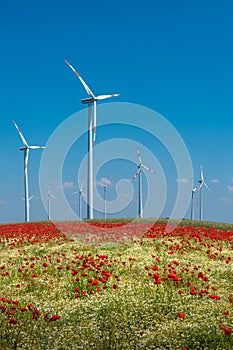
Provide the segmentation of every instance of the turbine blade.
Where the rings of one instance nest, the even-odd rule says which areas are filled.
[[[198,190],[198,186],[196,186],[196,187],[192,189],[193,194],[194,193]]]
[[[201,182],[198,189],[199,190],[202,188],[204,183],[202,182]]]
[[[94,100],[95,98],[95,97],[92,91],[91,90],[82,78],[75,68],[66,60],[65,59],[65,63],[69,66],[79,79],[80,80],[88,95],[91,96]]]
[[[142,164],[142,168],[146,169],[147,170],[152,173],[154,173],[156,172],[152,169]]]
[[[27,148],[32,149],[43,149],[46,147],[42,146],[30,146]]]
[[[27,147],[28,148],[29,147],[28,144],[25,139],[22,133],[14,120],[12,121],[16,128],[19,134],[22,141],[26,148]]]
[[[52,197],[54,197],[50,190],[50,188],[48,188],[48,195]]]
[[[96,100],[101,100],[110,98],[120,96],[120,94],[109,94],[105,95],[100,95],[96,97]]]
[[[202,165],[200,165],[201,181],[204,182],[204,177]]]
[[[87,200],[87,196],[86,196],[85,192],[82,191],[81,193],[81,197],[82,195],[84,199]]]
[[[208,186],[204,181],[203,184],[208,190],[210,190]]]
[[[138,147],[136,148],[138,157],[140,164],[142,164],[142,162],[140,154]]]
[[[140,168],[133,177],[132,180],[135,180],[137,176],[138,176],[141,171],[141,168]]]

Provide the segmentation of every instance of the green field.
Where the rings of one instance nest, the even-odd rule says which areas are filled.
[[[0,226],[1,249],[0,256],[0,312],[1,318],[0,349],[56,350],[79,349],[146,349],[194,350],[199,349],[233,349],[232,331],[233,327],[233,278],[232,273],[233,225],[217,223],[183,221],[172,231],[166,232],[167,220],[159,219],[155,225],[151,224],[151,229],[128,241],[121,244],[114,242],[97,246],[85,244],[60,231],[52,224],[44,223],[5,225]],[[123,222],[110,220],[96,222],[97,232],[111,224],[115,227],[124,223],[120,232],[132,221],[128,219]],[[134,221],[135,233],[139,224],[149,224],[150,220]]]

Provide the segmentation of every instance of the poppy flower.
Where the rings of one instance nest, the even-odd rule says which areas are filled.
[[[178,312],[178,316],[179,318],[184,319],[185,317],[184,313],[180,312]]]
[[[53,315],[49,320],[49,322],[55,321],[61,318],[61,316],[57,315]]]
[[[150,268],[154,271],[155,271],[159,269],[157,265],[155,265]]]
[[[27,308],[23,307],[19,309],[21,310],[19,311],[23,312],[27,311]]]
[[[6,306],[2,305],[3,306],[0,306],[1,309],[3,314],[6,310]]]
[[[224,331],[225,335],[230,336],[232,331],[232,329],[230,328],[225,328]]]
[[[9,322],[12,324],[16,324],[17,322],[17,320],[16,319],[12,317],[12,318],[9,319]]]
[[[230,314],[229,313],[229,311],[225,311],[221,314],[226,315]]]

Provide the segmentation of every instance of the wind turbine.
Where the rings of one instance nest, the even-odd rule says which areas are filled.
[[[200,221],[204,220],[203,219],[203,198],[202,189],[204,185],[207,189],[209,189],[206,183],[205,184],[203,169],[202,170],[202,165],[200,165],[200,170],[201,180],[198,181],[200,185],[199,184],[198,189],[200,192]]]
[[[72,70],[80,80],[89,97],[81,100],[82,104],[88,104],[88,169],[87,200],[87,219],[93,219],[93,156],[92,152],[93,148],[93,143],[95,143],[96,137],[96,105],[97,101],[119,96],[121,94],[111,94],[95,96],[91,90],[85,82],[80,75],[66,59],[65,62]],[[94,108],[93,115],[94,132],[92,141],[92,137],[92,108],[91,110],[92,103]]]
[[[104,219],[106,219],[106,203],[107,189],[108,185],[106,184],[101,185],[103,186],[104,192],[104,209],[103,207],[104,211]]]
[[[200,188],[197,186],[194,188],[193,188],[191,192],[192,192],[191,205],[191,220],[194,220],[194,206],[195,196],[195,192]]]
[[[29,199],[28,184],[28,166],[29,150],[34,149],[39,149],[46,148],[43,146],[29,146],[23,135],[14,120],[13,123],[15,126],[24,145],[24,147],[21,147],[20,150],[23,151],[24,151],[24,178],[25,198],[25,221],[28,222],[29,222],[30,219],[29,214],[30,201],[31,197]]]
[[[54,198],[54,195],[51,193],[49,188],[48,187],[47,202],[47,206],[48,204],[47,211],[48,219],[50,222],[50,202],[51,198]]]
[[[150,172],[153,173],[155,173],[155,171],[144,165],[142,162],[140,154],[138,147],[136,148],[139,161],[138,167],[138,171],[136,173],[133,178],[134,181],[138,175],[139,179],[138,196],[138,203],[139,207],[138,208],[138,212],[139,218],[143,218],[142,200],[142,181],[141,174],[143,169],[145,169]]]
[[[82,187],[83,189],[83,184],[82,184],[78,191],[71,193],[74,194],[78,194],[79,196],[78,206],[79,210],[79,217],[81,221],[82,219],[82,195],[86,196],[85,195],[83,192]]]

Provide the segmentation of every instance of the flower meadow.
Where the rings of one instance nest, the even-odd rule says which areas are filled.
[[[168,228],[166,222],[158,221],[154,224],[141,221],[123,222],[95,221],[93,222],[67,222],[55,224],[48,222],[0,225],[0,349],[8,350],[17,349],[23,350],[112,349],[169,349],[173,350],[220,349],[233,349],[233,228],[226,226],[217,228],[213,225],[185,221],[181,225]]]

